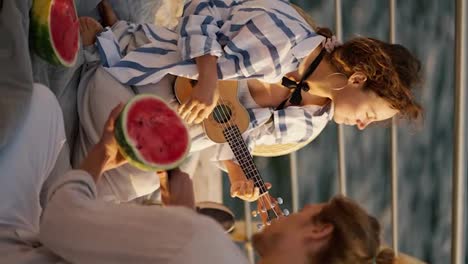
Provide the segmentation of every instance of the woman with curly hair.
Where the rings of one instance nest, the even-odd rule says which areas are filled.
[[[329,30],[315,27],[304,12],[287,1],[193,0],[186,3],[177,31],[148,24],[135,24],[118,20],[109,3],[103,0],[100,7],[106,30],[96,21],[89,18],[81,18],[83,42],[89,51],[93,51],[101,66],[88,72],[90,78],[86,80],[79,105],[83,106],[80,115],[83,133],[81,141],[86,149],[98,139],[99,129],[112,105],[120,101],[127,101],[136,93],[148,92],[159,95],[178,108],[180,115],[191,125],[192,153],[215,145],[206,135],[199,124],[211,113],[219,98],[218,89],[218,80],[238,80],[238,98],[250,114],[250,126],[243,135],[250,151],[259,145],[292,144],[309,142],[321,133],[330,120],[363,129],[371,123],[389,119],[396,115],[416,120],[423,110],[414,98],[413,89],[419,81],[420,63],[404,46],[365,37],[352,38],[341,45]],[[259,194],[252,181],[248,181],[227,143],[217,145],[213,160],[221,162],[228,171],[232,187],[230,195],[251,201],[256,200]],[[174,75],[198,80],[190,99],[179,106],[172,94]],[[136,186],[115,183],[119,178],[123,179],[132,172],[126,171],[109,178],[115,190],[119,186]]]

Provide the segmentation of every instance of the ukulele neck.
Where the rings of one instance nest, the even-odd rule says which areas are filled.
[[[253,181],[255,186],[259,188],[260,194],[268,193],[268,191],[262,178],[254,162],[252,155],[251,155],[239,129],[235,124],[224,129],[223,133],[235,156],[242,170],[247,178],[248,179]]]

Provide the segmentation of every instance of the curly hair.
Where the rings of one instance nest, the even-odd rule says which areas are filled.
[[[357,37],[346,42],[341,46],[336,48],[328,57],[329,61],[336,69],[349,77],[356,72],[361,72],[366,75],[367,80],[363,88],[374,92],[379,96],[385,99],[394,109],[398,110],[401,115],[409,119],[416,119],[422,114],[422,107],[415,100],[412,89],[420,83],[420,72],[421,66],[419,60],[412,55],[406,48],[398,44],[390,44],[376,39],[363,37]]]
[[[364,37],[356,37],[346,42],[342,45],[334,49],[332,53],[326,55],[326,59],[339,71],[349,77],[356,72],[361,72],[366,75],[367,80],[364,86],[365,90],[372,91],[387,101],[395,109],[399,111],[400,116],[407,118],[411,120],[418,119],[422,114],[422,108],[420,104],[415,101],[413,91],[421,82],[421,63],[410,51],[403,46],[398,44],[391,44],[376,39]],[[313,28],[316,33],[329,39],[333,34],[331,30],[326,28],[317,27],[315,21],[304,10],[297,6],[292,4],[300,16]]]

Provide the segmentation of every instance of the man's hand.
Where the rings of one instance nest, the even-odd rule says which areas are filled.
[[[193,209],[195,208],[195,203],[193,185],[192,181],[187,173],[182,172],[180,169],[175,169],[168,172],[158,172],[158,175],[160,178],[161,191],[162,201],[164,205],[175,206],[184,206]]]
[[[114,136],[115,122],[120,113],[125,105],[119,103],[111,112],[103,130],[103,133],[100,140],[90,151],[81,164],[80,169],[88,172],[94,179],[97,182],[102,174],[105,171],[119,167],[127,162],[125,158],[120,153],[118,149],[118,144]]]
[[[121,154],[118,147],[118,144],[115,138],[115,123],[124,106],[122,103],[119,103],[111,112],[109,117],[104,127],[102,137],[97,145],[101,147],[105,150],[105,154],[108,158],[105,167],[105,171],[119,167],[127,162],[125,158]]]

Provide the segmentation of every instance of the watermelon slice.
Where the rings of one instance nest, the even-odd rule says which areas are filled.
[[[188,131],[184,123],[177,113],[173,110],[160,98],[154,95],[142,94],[135,97],[127,103],[116,122],[115,135],[121,152],[132,165],[143,170],[168,170],[177,167],[184,160],[190,149],[190,139]]]
[[[73,0],[34,0],[31,13],[31,23],[32,45],[35,52],[42,58],[54,65],[61,65],[69,67],[73,66],[76,62],[78,56],[79,46],[79,22]]]

